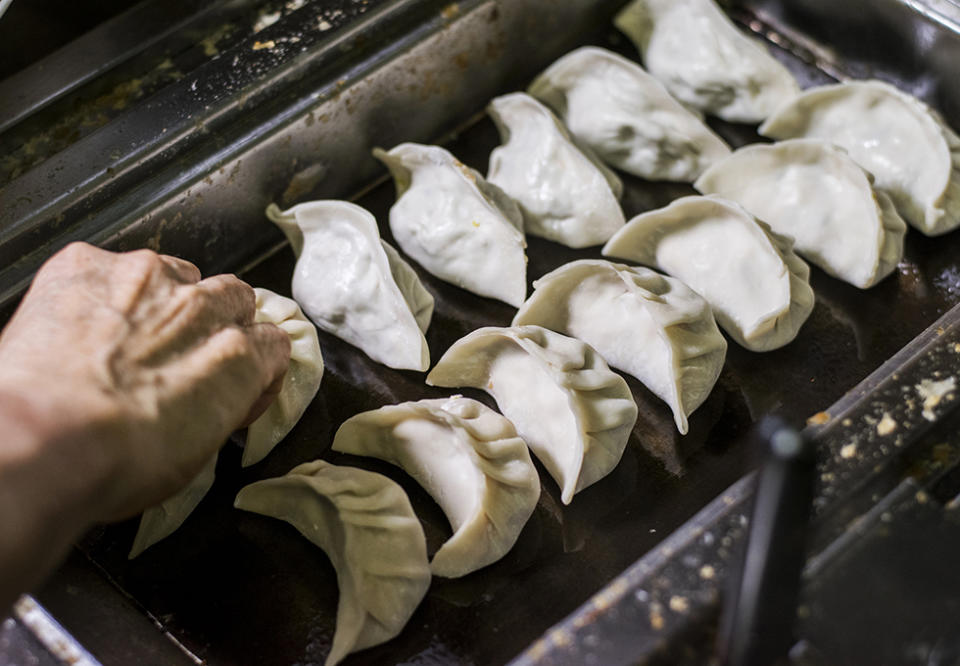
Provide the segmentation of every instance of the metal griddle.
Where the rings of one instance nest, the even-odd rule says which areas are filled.
[[[563,506],[553,482],[540,466],[544,495],[517,545],[504,560],[461,580],[437,580],[399,638],[351,657],[346,664],[419,663],[556,663],[703,662],[711,648],[722,584],[747,517],[753,461],[745,436],[756,419],[773,413],[800,428],[812,417],[822,456],[813,552],[801,614],[806,657],[827,654],[826,663],[858,663],[829,630],[864,586],[838,564],[871,551],[872,528],[950,503],[956,457],[949,397],[934,409],[932,422],[908,410],[905,397],[921,379],[958,373],[960,341],[960,231],[934,240],[909,231],[904,261],[893,275],[866,293],[811,269],[818,304],[795,342],[770,354],[752,354],[732,343],[722,375],[710,398],[691,418],[689,436],[677,435],[669,408],[628,377],[641,414],[621,463],[611,475]],[[384,221],[395,194],[368,149],[405,140],[441,141],[466,163],[485,172],[487,156],[498,141],[494,126],[479,113],[491,96],[523,87],[546,64],[576,45],[599,44],[636,58],[631,46],[608,25],[620,2],[468,1],[387,0],[365,3],[213,3],[202,16],[170,23],[171,48],[162,41],[103,75],[121,77],[170,58],[179,73],[65,146],[57,146],[0,188],[0,299],[8,309],[41,259],[68,240],[85,237],[117,250],[145,246],[193,259],[208,273],[232,269],[251,283],[288,295],[294,256],[262,213],[267,203],[350,196]],[[391,466],[328,451],[335,429],[350,415],[385,404],[450,394],[424,385],[423,374],[386,369],[339,340],[320,333],[327,368],[319,396],[290,436],[260,465],[241,471],[237,446],[223,449],[213,490],[179,531],[132,562],[125,560],[137,521],[92,530],[37,597],[93,654],[106,663],[322,663],[333,635],[338,588],[326,556],[283,523],[231,509],[238,488],[316,457],[382,472],[402,484],[424,525],[431,555],[451,533],[441,511],[422,490]],[[906,4],[895,0],[778,3],[743,1],[730,10],[743,27],[766,39],[804,86],[850,76],[879,75],[924,98],[960,129],[960,81],[959,10],[948,0]],[[434,361],[456,339],[482,325],[508,325],[514,311],[417,272],[438,301],[427,337]],[[628,217],[693,192],[691,187],[625,179],[624,209]],[[573,250],[530,237],[530,281],[569,260],[600,257],[598,250]],[[0,136],[0,141],[25,141],[43,128],[43,114],[84,94],[65,88]],[[759,140],[751,128],[710,121],[734,147]],[[886,410],[901,424],[896,445],[875,436],[876,419]],[[231,23],[216,54],[201,58],[194,38],[214,34]],[[255,34],[249,29],[257,15],[279,9],[280,20]],[[906,576],[923,582],[934,568],[905,561]],[[485,393],[462,392],[492,405]],[[885,566],[896,572],[896,548]],[[926,487],[934,501],[917,502]]]

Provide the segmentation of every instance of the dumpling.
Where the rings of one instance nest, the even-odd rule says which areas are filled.
[[[294,301],[262,288],[256,288],[256,310],[255,321],[275,324],[288,334],[291,344],[290,362],[279,393],[274,401],[261,416],[248,427],[242,462],[244,467],[260,462],[285,437],[299,420],[319,390],[324,368],[319,342],[315,327],[308,321]]]
[[[809,284],[809,267],[792,251],[790,239],[776,234],[737,204],[712,195],[680,198],[666,207],[641,214],[633,219],[605,245],[603,254],[653,266],[681,280],[697,292],[709,303],[718,322],[739,344],[753,351],[768,351],[785,345],[794,339],[813,307],[814,297]]]
[[[680,281],[641,267],[631,267],[602,260],[580,260],[565,264],[534,282],[535,290],[513,320],[514,326],[536,324],[582,340],[595,349],[610,365],[634,376],[671,407],[679,433],[688,433],[687,417],[709,396],[723,366],[727,345],[705,300]],[[428,377],[428,383],[435,372],[435,368]]]
[[[618,201],[623,185],[616,175],[575,144],[564,127],[549,109],[525,93],[515,93],[495,98],[488,107],[488,112],[498,128],[503,144],[491,152],[488,181],[500,187],[517,202],[523,215],[525,232],[575,248],[601,245],[626,223]]]
[[[729,157],[709,168],[694,185],[703,194],[716,194],[737,202],[752,214],[769,224],[775,232],[794,238],[796,251],[828,273],[861,288],[871,287],[892,272],[903,256],[903,243],[906,227],[887,195],[873,189],[871,176],[860,167],[842,149],[818,140],[797,139],[771,144],[756,144],[737,150]]]
[[[374,360],[393,368],[425,371],[429,366],[429,350],[424,335],[432,315],[434,300],[420,282],[413,270],[394,249],[380,239],[376,221],[367,210],[345,201],[317,201],[297,205],[283,212],[274,206],[268,208],[267,215],[284,229],[296,251],[297,232],[302,235],[302,252],[299,256],[292,281],[293,297],[317,326],[359,348]],[[291,220],[295,220],[297,229],[293,229]]]
[[[438,503],[450,522],[455,534],[435,553],[431,568],[436,576],[459,577],[497,561],[511,549],[537,504],[540,494],[539,479],[524,442],[508,420],[480,403],[460,396],[444,399],[424,400],[393,405],[358,414],[344,422],[336,434],[332,448],[343,453],[375,457],[399,466],[417,481]]]
[[[484,389],[494,397],[502,413],[516,425],[517,430],[560,487],[563,504],[569,504],[575,493],[603,478],[613,470],[620,461],[638,412],[626,382],[609,368],[595,350],[583,342],[537,326],[523,326],[510,328],[485,327],[472,332],[452,345],[427,377],[427,384],[449,387],[469,386]]]
[[[465,166],[443,148],[405,142],[387,152],[376,148],[373,154],[389,168],[397,187],[397,201],[391,208],[389,217],[391,230],[400,248],[434,276],[479,295],[500,300],[516,307],[524,300],[526,292],[526,258],[522,216],[518,207],[500,188],[487,182],[478,172]]]
[[[291,340],[290,362],[280,390],[274,401],[261,416],[248,427],[242,462],[244,467],[259,462],[285,437],[302,416],[319,389],[324,367],[315,327],[304,316],[294,301],[262,288],[255,288],[256,300],[255,321],[273,323],[286,332]],[[144,511],[128,558],[135,558],[147,548],[173,533],[193,511],[213,485],[218,454],[215,454],[196,477],[183,489],[160,504]]]
[[[612,52],[597,47],[582,47],[560,58],[534,80],[528,92],[554,110],[576,138],[591,149],[608,164],[649,180],[692,182],[711,164],[729,154],[730,148],[695,115],[670,96],[662,84],[635,63]]]
[[[404,491],[394,482],[384,476],[355,468],[337,466],[318,460],[297,466],[284,476],[256,482],[244,487],[236,497],[234,507],[286,521],[326,553],[336,571],[340,595],[337,612],[336,628],[326,666],[334,666],[350,653],[380,644],[398,635],[426,594],[431,579],[424,533]]]
[[[880,81],[857,81],[812,88],[778,109],[760,128],[760,134],[777,139],[805,137],[822,139],[843,147],[854,160],[874,176],[876,187],[887,193],[905,220],[926,235],[933,236],[945,233],[960,225],[960,139],[935,112],[918,99]]]
[[[215,454],[206,464],[198,475],[184,488],[158,505],[146,509],[143,513],[128,558],[132,560],[148,548],[175,532],[199,504],[213,485],[215,478],[215,471],[218,455]]]
[[[741,32],[712,0],[634,0],[616,16],[614,24],[629,37],[641,52],[646,69],[661,82],[672,95],[689,106],[732,122],[759,123],[771,114],[779,105],[797,95],[800,89],[794,77],[758,43]]]

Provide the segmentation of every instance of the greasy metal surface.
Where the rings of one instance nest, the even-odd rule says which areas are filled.
[[[544,497],[515,549],[503,561],[460,581],[437,580],[405,631],[394,641],[353,656],[349,663],[429,662],[500,663],[513,657],[545,630],[568,614],[742,475],[748,467],[746,446],[738,440],[757,416],[774,411],[797,425],[830,405],[958,300],[960,234],[930,242],[910,233],[906,260],[894,276],[865,293],[813,271],[818,304],[797,340],[785,349],[759,356],[733,346],[714,395],[692,418],[690,435],[681,438],[675,432],[669,411],[634,381],[629,381],[642,413],[623,461],[611,476],[580,495],[570,507],[560,506],[555,485],[543,473]],[[445,394],[424,385],[421,374],[388,370],[336,339],[321,335],[328,367],[320,395],[300,424],[263,465],[241,472],[238,452],[230,446],[221,457],[215,488],[179,532],[132,563],[124,560],[136,524],[131,523],[94,533],[83,543],[83,551],[193,652],[213,664],[243,662],[315,663],[322,660],[332,636],[337,595],[331,567],[324,556],[285,524],[231,510],[232,495],[246,482],[286,472],[294,463],[319,456],[381,471],[402,482],[423,522],[432,552],[450,532],[443,517],[423,491],[388,466],[332,454],[328,450],[334,429],[351,414],[392,402]],[[676,622],[693,618],[697,599],[712,600],[717,593],[701,581],[721,579],[723,560],[718,558],[711,573],[686,561],[669,559],[670,544],[653,552],[656,563],[646,598],[631,591],[647,624],[629,629],[638,639],[663,640]],[[437,358],[455,339],[479,326],[508,324],[512,309],[468,294],[420,273],[437,300],[436,316],[428,334],[432,357]],[[485,119],[449,145],[465,162],[482,169],[497,136]],[[688,187],[652,185],[630,178],[624,203],[628,216],[692,191]],[[284,248],[244,275],[251,283],[288,293],[294,257]],[[596,250],[575,251],[530,238],[530,279],[572,259],[599,256]],[[741,521],[738,497],[728,494],[709,509],[720,521],[713,545],[727,550]],[[548,640],[582,650],[607,641],[606,634],[588,637],[606,615],[592,611],[578,620],[582,632],[565,644],[562,637]],[[393,199],[392,185],[382,185],[360,201],[383,220]],[[809,84],[827,77],[785,53],[778,54]],[[717,128],[736,144],[758,139],[744,128],[723,125]],[[688,589],[671,581],[677,565],[692,575]],[[283,197],[285,185],[277,185],[259,203]]]
[[[0,160],[4,177],[0,190],[0,306],[15,300],[40,262],[57,248],[74,239],[95,239],[99,242],[138,221],[189,182],[206,175],[195,170],[215,153],[221,167],[225,161],[222,154],[240,150],[251,141],[250,131],[259,139],[289,117],[290,106],[309,106],[316,98],[305,98],[297,86],[306,85],[315,91],[325,79],[333,88],[331,68],[344,64],[344,51],[349,49],[343,27],[352,20],[385,5],[395,5],[398,23],[417,23],[416,14],[429,2],[373,0],[304,3],[299,0],[229,0],[193,18],[154,48],[148,48],[130,63],[34,115],[0,136]],[[380,31],[366,30],[366,36],[391,40],[400,26],[379,20]],[[263,28],[263,12],[276,8],[278,21]],[[203,243],[194,243],[193,255],[202,255]],[[327,77],[311,84],[304,79],[310,75]]]
[[[38,110],[87,83],[152,45],[166,38],[174,31],[182,27],[185,14],[192,19],[202,4],[210,6],[216,3],[202,3],[197,0],[181,0],[174,2],[145,2],[104,23],[75,40],[68,49],[20,71],[0,82],[0,132],[7,130]]]

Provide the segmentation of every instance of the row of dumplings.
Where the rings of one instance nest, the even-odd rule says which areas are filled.
[[[891,273],[902,258],[906,221],[929,236],[960,225],[960,141],[937,114],[915,99],[879,81],[847,83],[801,91],[792,76],[757,44],[743,36],[711,0],[635,0],[618,15],[616,23],[636,44],[647,68],[600,48],[580,48],[554,63],[523,92],[497,97],[488,107],[503,142],[491,155],[487,179],[442,148],[409,143],[374,152],[393,175],[398,194],[388,221],[399,248],[431,274],[467,290],[519,308],[510,328],[482,327],[453,344],[425,379],[432,386],[481,388],[493,396],[502,415],[461,396],[392,405],[351,417],[336,431],[333,450],[383,459],[404,469],[439,503],[454,532],[428,563],[423,531],[401,487],[379,474],[317,460],[240,490],[235,506],[285,520],[327,552],[336,570],[340,594],[336,631],[327,664],[396,636],[426,593],[431,576],[461,576],[498,560],[512,547],[538,501],[541,486],[528,447],[557,482],[564,503],[617,466],[637,417],[637,407],[623,378],[611,366],[634,376],[671,407],[679,432],[687,433],[687,417],[707,398],[723,366],[727,345],[717,323],[739,344],[753,351],[773,350],[792,341],[814,306],[808,267],[799,254],[839,279],[866,289]],[[324,368],[314,323],[389,367],[425,371],[431,366],[426,337],[435,301],[401,254],[382,239],[372,214],[346,201],[315,201],[283,211],[271,204],[266,215],[285,232],[298,259],[291,284],[295,301],[258,289],[258,321],[276,322],[290,334],[294,352],[278,401],[248,430],[242,465],[262,459],[295,425],[318,389]],[[189,488],[144,514],[130,557],[177,529],[213,484],[215,457]],[[704,196],[685,197],[626,221],[619,204],[623,184],[608,165],[649,180],[691,182]],[[577,248],[603,245],[603,256],[641,263],[664,272],[598,259],[575,260],[539,278],[527,298],[525,233]],[[733,150],[702,121],[702,112],[735,122],[763,122],[760,133],[781,141]]]

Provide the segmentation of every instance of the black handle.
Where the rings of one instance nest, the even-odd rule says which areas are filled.
[[[802,571],[805,561],[805,542],[812,502],[815,461],[814,446],[799,433],[779,420],[770,418],[762,421],[755,433],[765,450],[765,461],[759,473],[748,535],[743,552],[741,569],[733,573],[724,611],[718,646],[720,662],[726,666],[768,666],[785,658],[793,643],[792,629],[795,619]]]

